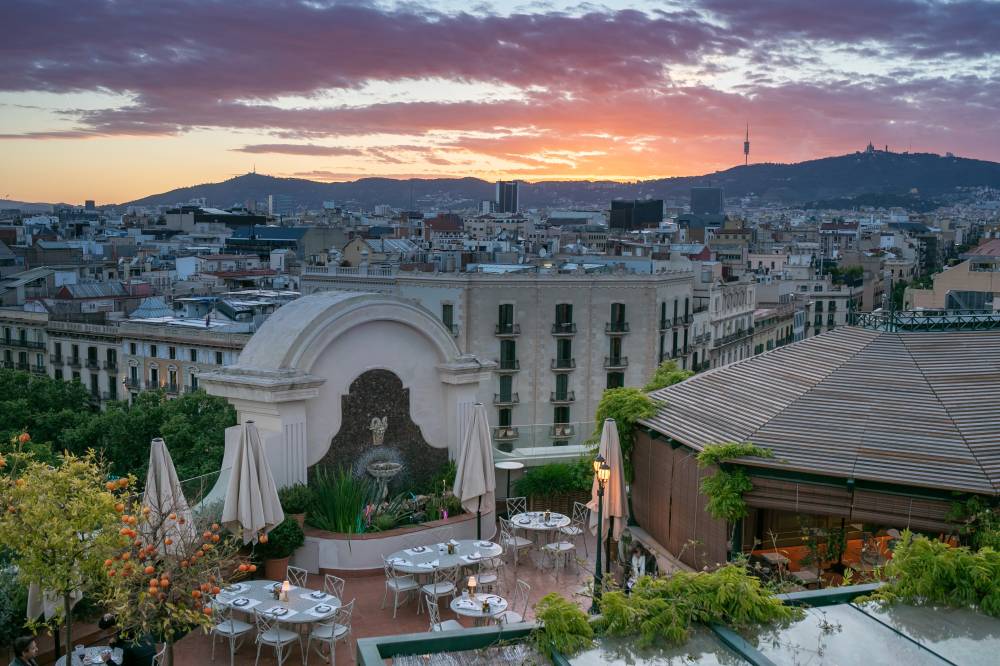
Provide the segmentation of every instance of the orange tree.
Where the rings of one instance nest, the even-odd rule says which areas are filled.
[[[11,560],[17,566],[21,583],[33,583],[63,600],[62,608],[57,609],[51,623],[55,628],[65,622],[66,645],[73,645],[71,616],[72,596],[78,592],[89,594],[99,591],[102,582],[101,565],[118,544],[118,517],[115,511],[116,496],[130,481],[126,479],[105,485],[107,478],[106,467],[92,451],[80,457],[67,453],[58,456],[55,465],[37,460],[30,451],[31,440],[26,432],[14,436],[5,454],[0,454],[0,524],[0,543],[11,552]]]
[[[176,505],[155,507],[143,506],[137,496],[118,502],[114,508],[119,516],[119,549],[104,562],[104,575],[109,583],[104,601],[110,611],[116,615],[120,627],[132,638],[149,635],[166,644],[165,664],[173,665],[173,644],[189,632],[198,629],[208,630],[213,626],[211,599],[223,586],[256,570],[256,566],[240,561],[238,540],[222,532],[218,524],[198,525]]]

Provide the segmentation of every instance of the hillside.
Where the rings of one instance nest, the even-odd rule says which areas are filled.
[[[859,195],[906,195],[915,189],[923,197],[931,198],[955,193],[956,188],[979,186],[1000,187],[1000,163],[923,153],[910,154],[877,152],[851,154],[791,164],[760,164],[736,167],[711,174],[627,183],[578,181],[553,181],[522,184],[522,207],[607,206],[612,198],[685,198],[691,186],[722,185],[727,197],[757,196],[764,200],[790,204],[855,197]],[[481,200],[493,198],[494,184],[475,178],[393,180],[385,178],[366,178],[355,181],[324,183],[302,179],[278,178],[257,174],[246,174],[223,182],[197,185],[139,199],[128,203],[138,205],[171,205],[204,196],[211,205],[227,207],[252,199],[263,202],[268,194],[290,196],[297,204],[317,209],[325,199],[353,208],[387,204],[399,208],[433,209],[474,207]]]

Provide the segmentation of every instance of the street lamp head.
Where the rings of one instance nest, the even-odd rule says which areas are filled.
[[[602,465],[606,465],[606,462],[602,455],[598,454],[596,458],[592,462],[595,475],[599,476]]]
[[[611,469],[607,462],[602,462],[599,468],[597,473],[599,481],[602,485],[608,481],[610,477],[610,473]]]

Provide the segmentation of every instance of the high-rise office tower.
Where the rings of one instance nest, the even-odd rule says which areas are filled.
[[[693,187],[691,191],[690,206],[692,214],[699,215],[719,215],[724,213],[723,190],[719,187]]]
[[[495,212],[500,213],[515,213],[519,212],[519,181],[515,180],[513,181],[497,181],[496,186],[496,207]]]
[[[611,205],[609,226],[613,229],[628,230],[633,230],[658,227],[663,219],[663,199],[651,199],[649,200],[614,200]]]

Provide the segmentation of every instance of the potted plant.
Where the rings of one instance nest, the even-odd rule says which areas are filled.
[[[278,492],[279,499],[283,510],[286,515],[296,520],[300,527],[304,526],[305,513],[313,501],[314,497],[313,489],[303,483],[281,488]]]
[[[256,552],[265,561],[265,574],[268,579],[282,581],[286,577],[289,558],[304,542],[304,533],[297,521],[291,518],[287,518],[273,529],[267,536],[266,542],[259,543],[256,548]]]

